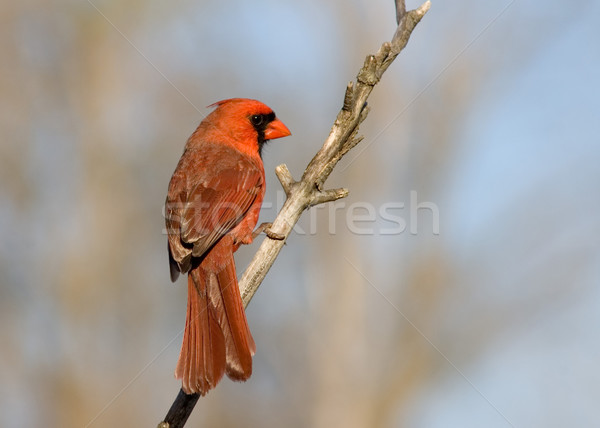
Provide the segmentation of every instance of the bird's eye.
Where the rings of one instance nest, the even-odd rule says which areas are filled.
[[[251,123],[255,126],[259,126],[263,123],[264,117],[265,116],[259,115],[253,115],[250,117]]]

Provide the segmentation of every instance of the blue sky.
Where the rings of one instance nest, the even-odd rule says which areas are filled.
[[[128,361],[150,360],[182,326],[176,315],[183,287],[170,288],[160,213],[167,181],[185,141],[209,103],[231,96],[257,97],[269,102],[292,131],[292,139],[269,146],[265,160],[271,198],[279,188],[271,170],[285,160],[296,177],[319,146],[337,112],[346,82],[353,78],[366,53],[394,32],[391,1],[371,2],[328,2],[183,2],[177,10],[158,2],[121,10],[117,1],[96,3],[163,75],[154,68],[86,3],[63,10],[24,10],[11,34],[25,70],[23,97],[6,98],[6,112],[23,99],[29,103],[23,108],[26,126],[9,134],[23,164],[23,187],[31,192],[31,205],[15,203],[11,179],[1,185],[0,227],[6,237],[1,248],[9,325],[25,360],[26,381],[71,359],[85,373],[85,344],[91,332],[98,335],[99,358],[120,359],[110,352],[135,336],[145,337],[127,317],[129,304],[144,293],[145,303],[158,301],[162,306],[151,336]],[[415,391],[408,421],[411,427],[510,427],[500,412],[517,426],[598,426],[599,360],[600,268],[600,117],[600,5],[596,2],[572,3],[517,0],[477,38],[508,2],[436,2],[371,98],[372,113],[362,128],[368,142],[406,107],[406,112],[375,140],[365,155],[354,155],[329,179],[334,186],[354,183],[346,206],[359,201],[407,201],[408,192],[393,194],[417,157],[410,124],[427,95],[436,94],[456,68],[479,65],[474,61],[483,53],[491,65],[488,78],[473,83],[478,89],[457,126],[456,149],[446,171],[430,171],[443,185],[419,197],[440,205],[441,236],[358,237],[335,256],[362,256],[392,301],[395,285],[382,276],[390,270],[378,269],[377,256],[388,256],[381,263],[402,270],[431,242],[446,249],[467,295],[450,295],[435,327],[442,331],[462,317],[475,327],[491,303],[506,302],[517,311],[502,313],[509,327],[459,368],[469,381],[450,366],[436,382]],[[324,297],[313,289],[329,267],[327,260],[314,260],[314,240],[294,237],[265,283],[263,295],[249,307],[251,323],[263,326],[263,342],[276,336],[270,329],[300,317],[302,334],[312,326],[303,316],[311,298]],[[76,325],[62,309],[72,297],[64,286],[70,267],[95,283],[96,292],[81,288],[81,307],[93,314]],[[112,272],[111,227],[133,233],[118,238],[128,256],[127,263]],[[9,404],[13,422],[45,420],[44,414]],[[79,32],[91,30],[103,52],[81,52]],[[380,189],[361,188],[361,174],[367,171],[393,183]],[[106,95],[89,101],[71,88],[88,89],[88,83],[106,87]],[[99,299],[95,307],[87,308],[104,286],[119,288],[118,302]],[[157,377],[172,372],[176,351],[152,367]],[[519,324],[519,303],[532,300],[536,315]],[[108,377],[102,400],[121,388],[123,380]],[[399,318],[388,303],[367,287],[380,301],[384,319]],[[110,64],[96,75],[82,57]],[[117,209],[111,210],[85,191],[89,185]],[[136,372],[141,368],[132,363],[116,366],[115,374]],[[23,385],[15,369],[4,366],[12,382],[5,385]],[[129,220],[141,212],[140,224],[121,226],[114,216]],[[266,369],[255,385],[274,380]],[[165,80],[164,75],[199,109],[200,113]],[[258,355],[258,367],[277,363]],[[17,402],[25,402],[25,386],[17,390]],[[146,266],[142,280],[134,275],[135,267]],[[84,150],[97,154],[85,164]],[[246,259],[255,248],[239,250]],[[98,155],[107,152],[123,164]],[[87,242],[87,234],[96,232],[95,241]]]

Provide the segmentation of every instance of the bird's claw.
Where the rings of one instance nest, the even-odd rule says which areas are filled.
[[[276,240],[283,240],[285,239],[285,235],[274,232],[270,229],[272,225],[273,224],[269,222],[265,222],[255,229],[253,233],[253,238],[255,238],[259,235],[264,231],[267,236],[271,239]]]
[[[265,229],[265,234],[271,239],[276,240],[280,240],[280,241],[285,239],[285,235],[274,232],[269,227]]]

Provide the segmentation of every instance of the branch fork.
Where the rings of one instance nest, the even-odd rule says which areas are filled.
[[[274,170],[287,196],[285,203],[271,226],[271,231],[287,238],[303,212],[308,207],[346,197],[349,191],[345,188],[324,190],[324,183],[341,158],[364,138],[357,135],[359,126],[366,118],[370,110],[366,102],[372,90],[389,66],[407,44],[413,30],[430,8],[431,4],[428,0],[415,10],[406,11],[404,0],[395,0],[398,26],[391,41],[383,43],[376,54],[367,56],[364,63],[357,76],[356,82],[349,82],[345,91],[342,107],[338,114],[329,134],[322,147],[307,166],[300,181],[295,181],[286,165],[280,165]],[[248,304],[272,265],[283,245],[285,240],[275,240],[266,238],[263,242],[240,280],[239,285],[244,305]]]
[[[315,187],[311,190],[310,190],[307,198],[307,208],[320,204],[337,200],[346,197],[348,194],[348,190],[344,188],[325,190],[321,190],[318,185],[318,183],[315,183]],[[277,176],[288,199],[296,192],[304,192],[301,189],[301,183],[294,180],[286,164],[280,164],[275,170]]]

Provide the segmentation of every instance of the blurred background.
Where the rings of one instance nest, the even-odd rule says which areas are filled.
[[[360,130],[366,139],[339,164],[326,185],[351,189],[348,199],[307,211],[246,312],[258,347],[252,378],[243,385],[225,380],[199,402],[187,426],[234,427],[600,427],[600,334],[600,146],[599,142],[600,10],[599,2],[433,0],[432,8],[370,98],[371,113]],[[273,220],[283,198],[273,168],[286,162],[296,179],[321,145],[341,105],[344,89],[363,63],[396,30],[393,0],[272,1],[55,1],[31,0],[1,4],[0,196],[0,425],[9,427],[155,426],[165,415],[181,385],[173,377],[185,320],[185,280],[170,284],[162,210],[168,183],[187,138],[208,111],[204,106],[228,97],[256,97],[271,106],[294,134],[270,144],[264,154],[268,188],[261,221]],[[239,275],[258,248],[257,242],[236,254]]]

